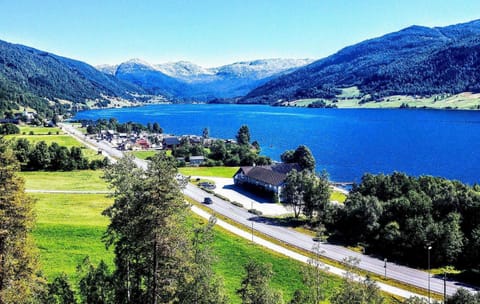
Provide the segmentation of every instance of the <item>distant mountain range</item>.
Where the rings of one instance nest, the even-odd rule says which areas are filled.
[[[104,65],[96,67],[101,71],[107,74],[112,75],[119,79],[133,83],[141,87],[150,94],[160,94],[175,98],[205,101],[217,98],[230,98],[243,96],[253,89],[276,77],[286,74],[314,61],[310,59],[268,59],[240,62],[213,68],[204,68],[188,61],[184,61],[161,64],[151,64],[139,59],[133,59],[115,66]]]
[[[93,105],[108,106],[117,101],[143,102],[152,100],[230,102],[271,104],[302,99],[327,99],[334,102],[343,95],[345,91],[353,88],[359,103],[375,102],[392,95],[427,96],[434,94],[455,94],[463,92],[480,93],[480,19],[472,22],[443,27],[412,26],[405,29],[347,47],[330,56],[313,62],[308,59],[268,59],[240,62],[214,68],[205,68],[186,61],[161,64],[151,64],[138,59],[133,59],[115,66],[102,65],[95,68],[85,63],[21,45],[0,41],[0,114],[25,105],[50,115],[57,114]]]
[[[480,92],[480,19],[472,22],[444,27],[433,27],[412,26],[405,29],[347,47],[330,56],[312,63],[289,74],[278,77],[253,90],[240,101],[244,103],[275,103],[281,101],[314,98],[336,99],[342,88],[357,86],[363,96],[369,95],[364,101],[375,101],[382,97],[396,95],[406,95],[427,96],[433,94],[448,93],[455,94],[466,91]]]

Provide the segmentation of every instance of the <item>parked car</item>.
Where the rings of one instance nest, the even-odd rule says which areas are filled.
[[[203,203],[206,204],[212,204],[213,202],[211,198],[209,197],[205,197]]]
[[[202,182],[198,184],[200,187],[204,187],[203,188],[212,190],[216,188],[215,184],[208,182]]]

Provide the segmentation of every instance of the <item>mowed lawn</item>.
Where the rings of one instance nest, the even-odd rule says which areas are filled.
[[[41,135],[56,134],[57,132],[60,134],[64,134],[64,133],[60,128],[56,127],[47,127],[27,126],[20,126],[19,129],[20,129],[20,133],[23,134],[29,135],[31,131],[32,133],[33,131],[33,135]]]
[[[35,144],[41,141],[45,141],[49,145],[54,142],[58,143],[60,146],[73,147],[73,146],[78,147],[83,147],[82,143],[81,143],[74,138],[68,135],[55,135],[57,134],[49,135],[23,135],[17,134],[15,135],[9,135],[5,137],[8,139],[21,139],[19,138],[27,139],[31,144]]]
[[[37,221],[32,235],[40,252],[40,260],[43,272],[49,280],[64,272],[76,283],[78,279],[75,267],[88,255],[94,264],[104,259],[109,265],[113,265],[113,250],[107,251],[101,239],[107,227],[109,220],[101,214],[114,201],[103,194],[50,194],[36,193],[30,195],[36,199],[35,208]],[[39,190],[76,190],[85,191],[98,190],[102,191],[107,190],[107,184],[101,177],[104,173],[100,170],[83,170],[68,172],[21,172],[20,175],[26,180],[26,189]]]
[[[78,276],[76,270],[77,265],[81,263],[87,255],[95,265],[103,259],[108,265],[113,265],[113,249],[107,251],[101,239],[108,223],[108,218],[101,215],[102,211],[112,204],[112,200],[104,195],[92,194],[32,194],[35,199],[37,222],[33,232],[33,237],[39,250],[41,267],[45,276],[50,280],[64,272],[68,275],[74,285],[78,282]]]
[[[79,170],[77,171],[69,171],[45,172],[41,171],[31,172],[20,172],[19,175],[25,178],[26,184],[26,189],[33,190],[65,190],[88,191],[107,191],[108,189],[107,185],[102,178],[103,174],[103,170]]]
[[[231,178],[238,171],[239,167],[181,167],[183,168],[179,168],[179,172],[186,176],[201,176],[218,177]]]

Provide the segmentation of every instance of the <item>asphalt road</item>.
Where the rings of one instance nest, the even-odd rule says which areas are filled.
[[[220,214],[233,220],[251,229],[252,223],[255,230],[281,241],[311,252],[314,244],[312,237],[301,233],[289,228],[270,224],[266,222],[263,218],[253,215],[245,209],[237,207],[228,202],[222,200],[190,184],[189,183],[183,193],[197,201],[202,202],[205,197],[212,197],[213,204],[206,206],[216,213]],[[377,258],[355,252],[342,246],[326,243],[321,244],[322,255],[326,257],[340,262],[347,257],[357,257],[360,261],[358,267],[381,276],[385,276],[385,263],[383,258]],[[427,290],[429,274],[426,272],[399,265],[391,262],[387,262],[387,278],[408,284]],[[67,125],[63,125],[63,129],[92,146],[97,147],[103,150],[114,157],[121,158],[124,154],[103,141],[97,142],[93,140],[89,140],[76,129]],[[435,293],[443,294],[444,290],[444,283],[443,278],[430,276],[430,290]],[[451,295],[455,293],[458,288],[462,287],[471,290],[475,290],[470,286],[466,286],[459,282],[448,280],[446,282],[446,291],[447,295]],[[427,265],[427,250],[419,247],[419,258],[424,260]],[[145,169],[147,166],[147,162],[142,160],[136,159],[137,165]]]

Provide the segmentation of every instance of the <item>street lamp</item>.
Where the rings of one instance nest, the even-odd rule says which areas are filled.
[[[254,243],[254,230],[253,223],[253,219],[252,217],[251,224],[251,229],[252,239],[252,243]],[[253,201],[251,201],[251,209],[253,212]]]
[[[444,275],[443,279],[444,283],[444,303],[446,303],[446,272],[444,269]]]
[[[384,265],[385,275],[384,276],[386,280],[387,278],[387,258],[385,258],[384,261]]]
[[[432,248],[433,247],[429,245],[427,248],[428,260],[428,303],[432,302],[430,300],[431,297],[430,296],[430,252]]]

